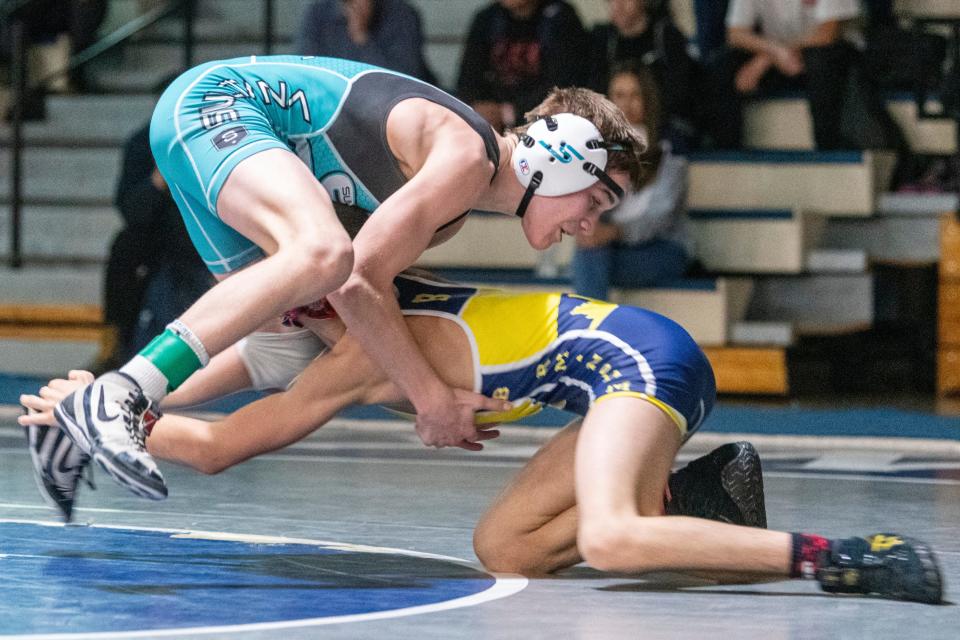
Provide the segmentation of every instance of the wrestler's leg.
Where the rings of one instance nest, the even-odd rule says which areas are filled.
[[[481,517],[474,531],[474,550],[479,560],[490,570],[528,575],[546,574],[579,563],[581,559],[576,543],[577,519],[573,471],[575,450],[581,419],[568,425],[548,441],[515,476]]]
[[[315,301],[340,286],[352,269],[352,252],[349,237],[337,219],[328,195],[300,159],[288,151],[270,149],[244,159],[233,170],[220,191],[217,203],[217,212],[221,220],[260,247],[268,255],[264,259],[235,273],[220,282],[185,312],[180,319],[199,339],[209,354],[216,354],[290,308]]]
[[[577,536],[578,546],[585,560],[596,568],[608,571],[637,573],[650,571],[723,572],[789,576],[791,553],[791,534],[680,516],[662,516],[662,491],[681,440],[679,429],[666,414],[654,405],[636,398],[621,397],[608,399],[594,405],[582,426],[576,453],[576,491],[580,517]]]

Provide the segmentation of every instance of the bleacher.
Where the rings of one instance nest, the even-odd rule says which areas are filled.
[[[906,197],[887,194],[893,158],[881,152],[813,152],[809,117],[804,100],[789,96],[753,101],[746,111],[747,151],[697,154],[690,158],[690,228],[709,277],[683,280],[657,289],[613,291],[612,299],[664,312],[685,326],[704,347],[716,367],[721,392],[787,394],[786,352],[798,335],[848,331],[873,322],[872,260],[936,261],[937,214],[956,207],[956,196]],[[0,279],[0,361],[4,370],[40,374],[59,372],[91,361],[104,334],[100,322],[102,264],[120,220],[111,205],[123,140],[150,116],[155,85],[179,67],[181,27],[175,20],[159,25],[92,67],[93,80],[110,92],[103,96],[50,96],[47,121],[26,126],[24,252],[29,266],[16,272],[3,267]],[[510,216],[472,215],[456,238],[424,254],[422,266],[458,270],[463,279],[529,287],[567,287],[567,281],[536,276],[561,272],[573,254],[570,240],[543,256],[529,248]],[[260,0],[199,0],[196,61],[262,52]],[[474,11],[487,0],[412,0],[420,7],[428,40],[427,58],[445,87],[453,84],[466,27]],[[953,122],[918,120],[911,99],[891,95],[888,106],[918,153],[954,153],[956,136]],[[289,52],[304,0],[277,0],[277,53]],[[922,15],[960,15],[956,0],[901,0],[897,9]],[[0,153],[0,258],[8,246],[9,158]],[[108,22],[118,26],[140,11],[138,0],[114,0]],[[604,19],[605,0],[576,0],[585,23]],[[688,33],[692,31],[690,0],[671,0],[678,23]],[[0,123],[0,139],[6,149],[9,130]]]

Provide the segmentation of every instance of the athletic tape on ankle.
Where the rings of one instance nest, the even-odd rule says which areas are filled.
[[[167,392],[173,391],[183,383],[188,377],[201,368],[200,360],[190,345],[168,327],[164,332],[152,340],[139,354],[150,362],[167,378],[168,384]]]
[[[200,363],[201,368],[206,366],[209,362],[210,358],[204,346],[198,337],[184,324],[179,320],[175,320],[165,327],[171,330],[187,343],[194,352]]]

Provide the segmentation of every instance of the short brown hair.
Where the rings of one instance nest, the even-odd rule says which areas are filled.
[[[647,147],[647,143],[643,136],[627,121],[621,110],[603,95],[584,88],[560,88],[554,87],[542,103],[525,114],[526,123],[511,129],[511,133],[524,133],[531,124],[540,118],[561,113],[571,113],[590,120],[598,129],[604,141],[622,143],[626,149],[622,151],[609,151],[606,171],[623,171],[629,174],[631,187],[638,191],[645,183],[643,155]]]

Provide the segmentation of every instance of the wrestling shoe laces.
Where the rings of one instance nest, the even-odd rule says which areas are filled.
[[[669,481],[670,499],[665,506],[666,515],[681,515],[725,522],[737,525],[766,528],[767,523],[761,462],[758,453],[750,442],[737,442],[724,445],[706,455],[692,461],[683,468],[671,474]]]
[[[94,460],[115,480],[139,496],[159,500],[167,497],[167,489],[162,475],[155,462],[146,449],[146,435],[158,415],[151,402],[133,379],[120,372],[111,372],[98,379],[84,395],[85,404],[81,407],[88,429],[92,436],[91,454]]]
[[[137,450],[142,451],[146,451],[146,436],[145,423],[147,414],[152,406],[152,402],[141,393],[135,391],[131,391],[127,398],[123,401],[123,405],[129,410],[124,412],[123,417],[127,433],[132,443],[136,446]]]
[[[836,540],[832,543],[831,548],[821,552],[820,566],[816,572],[816,577],[823,590],[830,593],[873,594],[889,598],[933,604],[943,602],[943,588],[942,575],[933,550],[926,544],[918,540],[888,533],[874,535],[864,538],[858,537]]]

